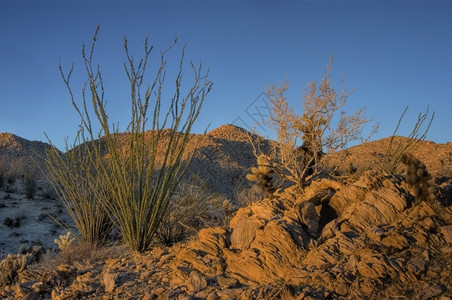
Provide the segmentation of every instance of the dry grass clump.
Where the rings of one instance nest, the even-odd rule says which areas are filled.
[[[221,214],[221,210],[227,210],[223,206],[224,198],[220,195],[212,192],[210,188],[206,182],[200,178],[195,176],[190,180],[185,181],[180,184],[172,197],[171,197],[168,209],[168,213],[163,218],[157,231],[157,239],[166,246],[170,246],[176,243],[184,240],[201,229],[206,227],[215,226],[221,224],[225,214]]]
[[[101,261],[113,257],[116,250],[116,248],[111,246],[95,246],[82,242],[80,243],[74,243],[71,247],[50,256],[51,258],[47,258],[45,263],[54,265],[55,266],[62,264],[72,265],[76,262],[92,262]]]
[[[102,261],[109,258],[117,257],[127,251],[126,246],[118,243],[111,243],[100,245],[92,245],[81,240],[77,240],[72,233],[68,232],[66,235],[62,235],[54,241],[58,247],[58,251],[53,248],[45,251],[41,247],[39,254],[39,259],[35,259],[35,261],[39,261],[39,266],[48,270],[52,270],[61,264],[72,265],[77,262],[92,263]],[[35,251],[33,246],[31,253],[29,250],[28,252],[34,255]]]
[[[254,202],[262,200],[266,196],[263,190],[258,185],[254,184],[244,184],[244,185],[237,189],[235,195],[235,201],[237,206],[240,207],[245,207]]]

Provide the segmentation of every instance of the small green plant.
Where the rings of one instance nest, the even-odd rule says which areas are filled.
[[[59,249],[63,252],[67,251],[71,248],[73,244],[76,240],[69,231],[66,235],[61,235],[60,234],[59,239],[55,239],[54,242],[58,245]]]
[[[30,261],[31,254],[19,254],[15,255],[10,253],[6,258],[0,261],[0,287],[8,286],[12,284],[16,281],[17,277],[20,272],[24,271]]]

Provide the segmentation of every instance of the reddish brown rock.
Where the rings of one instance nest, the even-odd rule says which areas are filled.
[[[448,225],[450,226],[442,226],[441,228],[441,232],[443,236],[446,243],[451,244],[452,244],[452,225]]]
[[[102,282],[104,286],[105,291],[107,292],[111,292],[115,289],[117,281],[119,275],[116,273],[106,271],[102,278]]]

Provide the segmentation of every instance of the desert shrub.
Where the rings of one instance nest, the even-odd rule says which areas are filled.
[[[343,149],[351,142],[365,140],[363,133],[364,126],[371,121],[364,116],[366,108],[360,109],[350,116],[340,110],[346,105],[349,97],[353,93],[347,91],[342,83],[342,90],[339,94],[332,86],[331,71],[333,62],[331,57],[324,76],[319,84],[315,81],[310,83],[303,96],[302,104],[303,114],[296,113],[288,103],[284,94],[289,86],[288,79],[277,87],[272,85],[265,89],[271,104],[271,113],[267,126],[277,134],[277,142],[268,153],[263,153],[257,146],[256,157],[265,154],[271,159],[269,165],[282,182],[289,182],[296,185],[302,189],[306,182],[306,178],[321,172],[320,167],[325,160],[324,151],[331,152]],[[378,126],[374,126],[368,137],[377,130]]]
[[[402,156],[408,151],[416,146],[417,144],[425,139],[435,116],[435,112],[433,112],[427,125],[421,134],[421,129],[424,123],[427,119],[429,115],[429,110],[428,106],[425,113],[419,113],[417,120],[415,124],[406,141],[399,143],[395,143],[395,138],[401,123],[409,107],[406,107],[399,119],[393,134],[392,135],[385,155],[380,166],[381,170],[389,174],[394,174],[397,170],[400,164]]]
[[[63,263],[68,264],[73,264],[74,261],[88,259],[97,248],[97,244],[90,244],[83,241],[81,243],[77,243],[77,240],[71,232],[67,232],[67,235],[60,235],[58,239],[55,239],[54,242],[58,247],[60,251],[58,254],[58,260]]]
[[[205,182],[205,181],[199,178],[195,178],[191,180],[182,182],[177,189],[171,198],[169,204],[168,212],[163,218],[157,231],[157,237],[160,242],[168,246],[184,240],[201,229],[206,227],[218,225],[221,223],[224,216],[221,212],[222,208],[222,202],[224,201],[220,195],[212,192]]]
[[[231,220],[234,214],[237,210],[238,209],[237,205],[233,203],[230,199],[224,199],[221,204],[221,206],[223,214],[222,224],[224,227],[228,227]]]
[[[168,52],[176,45],[177,39],[167,50],[160,52],[160,62],[148,86],[144,81],[148,61],[153,49],[146,38],[144,44],[144,56],[137,63],[129,52],[128,41],[124,38],[124,48],[126,56],[125,71],[130,83],[130,96],[131,118],[125,133],[120,135],[118,127],[114,125],[108,117],[104,95],[104,84],[100,68],[94,65],[93,58],[95,42],[100,28],[97,28],[90,49],[82,48],[82,56],[87,76],[87,82],[82,90],[81,104],[77,101],[71,87],[70,80],[73,68],[66,74],[60,69],[62,76],[70,95],[72,104],[79,115],[81,122],[78,139],[73,148],[82,145],[82,154],[87,158],[78,164],[80,181],[85,182],[94,178],[95,182],[103,183],[96,190],[89,191],[119,229],[124,242],[133,250],[141,252],[148,249],[167,210],[169,201],[186,172],[194,152],[187,154],[186,146],[190,139],[190,131],[200,111],[202,104],[212,85],[203,72],[202,67],[191,64],[192,74],[192,83],[182,85],[184,58],[184,49],[178,65],[179,69],[174,80],[174,94],[167,99],[166,73]],[[69,187],[69,179],[57,175],[51,179],[58,189],[58,182],[54,179],[59,179],[65,189]],[[67,198],[66,206],[79,200],[74,198]],[[49,165],[57,169],[58,165],[50,161]],[[98,127],[100,131],[94,131]],[[121,140],[127,141],[121,144]]]
[[[1,189],[6,178],[7,172],[6,162],[4,157],[0,157],[0,189]]]
[[[30,262],[31,254],[19,254],[15,255],[10,253],[6,258],[0,261],[0,287],[7,286],[12,284],[16,281],[17,277],[20,272],[24,271],[29,262]]]
[[[10,184],[14,183],[18,177],[19,176],[20,176],[22,169],[22,165],[19,159],[13,159],[9,164],[7,168],[8,168],[6,178],[7,178],[7,182]]]
[[[28,168],[25,173],[24,176],[24,182],[26,195],[28,199],[32,199],[35,197],[37,189],[37,183],[36,170],[33,168]]]
[[[18,216],[13,218],[7,217],[5,218],[3,222],[4,225],[10,228],[17,228],[21,226],[21,221],[25,219],[27,217],[23,216]]]
[[[410,153],[405,153],[401,156],[400,161],[407,167],[407,171],[406,178],[408,184],[412,187],[415,197],[416,203],[418,204],[424,201],[432,201],[434,198],[433,194],[434,190],[434,186],[432,180],[432,178],[423,162]]]

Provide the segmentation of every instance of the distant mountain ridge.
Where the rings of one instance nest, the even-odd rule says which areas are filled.
[[[228,123],[204,134],[192,134],[192,141],[187,147],[190,152],[196,148],[196,153],[189,171],[188,175],[196,175],[207,180],[213,190],[231,197],[237,184],[244,180],[244,175],[250,167],[254,165],[256,160],[253,152],[253,148],[250,144],[250,138],[256,140],[255,135],[240,127]],[[329,164],[338,165],[345,167],[351,164],[356,167],[367,169],[374,167],[380,162],[382,157],[386,152],[390,138],[384,138],[378,140],[360,144],[342,152],[329,154]],[[10,133],[0,133],[0,159],[12,160],[23,159],[25,164],[32,164],[34,160],[40,161],[41,157],[45,157],[46,150],[52,146],[47,143],[36,141],[30,141]],[[441,176],[442,173],[452,169],[452,143],[440,144],[428,141],[421,141],[415,148],[409,150],[426,164],[429,170],[436,176]],[[406,137],[394,137],[394,144],[406,141]],[[126,134],[120,134],[121,143],[125,142]],[[267,147],[270,141],[264,140]]]

